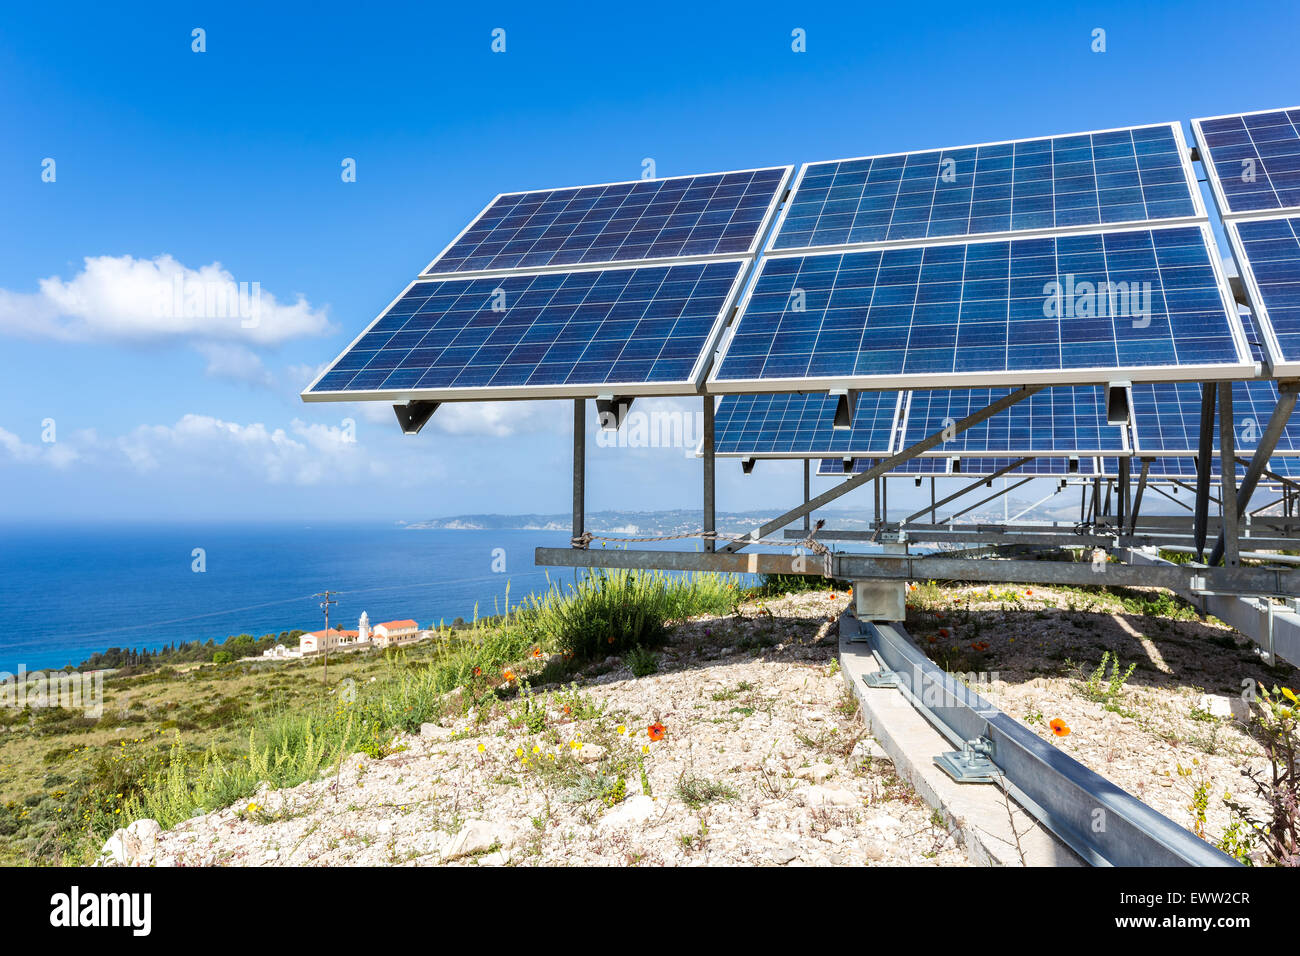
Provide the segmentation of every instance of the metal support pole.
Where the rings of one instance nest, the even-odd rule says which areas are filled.
[[[1117,509],[1117,526],[1121,531],[1127,519],[1127,498],[1130,480],[1130,459],[1126,457],[1121,457],[1118,462]]]
[[[1130,523],[1130,535],[1135,533],[1144,491],[1146,487],[1151,460],[1143,458],[1136,495],[1132,505]]]
[[[715,519],[715,434],[714,426],[715,398],[711,395],[704,395],[703,400],[703,425],[702,448],[704,467],[703,510],[703,529],[706,535],[716,532]],[[706,551],[713,552],[716,548],[716,541],[706,537],[704,544]]]
[[[809,501],[811,496],[810,469],[810,459],[803,459],[803,500],[805,504]],[[811,530],[811,514],[804,514],[803,523],[803,528],[806,532]]]
[[[1212,473],[1212,455],[1213,425],[1217,386],[1213,381],[1202,384],[1202,400],[1197,468],[1197,481],[1194,510],[1194,539],[1198,560],[1203,557],[1207,534],[1209,495]]]
[[[930,479],[931,505],[930,514],[931,512],[931,524],[936,523],[937,517],[935,495],[936,497],[936,479],[932,476]]]
[[[1233,415],[1233,398],[1231,385],[1226,385],[1219,390],[1219,431],[1221,462],[1221,488],[1220,497],[1223,515],[1220,536],[1210,560],[1210,565],[1217,565],[1219,557],[1223,557],[1225,567],[1238,567],[1239,561],[1238,520],[1235,445],[1235,421]]]
[[[1234,457],[1229,457],[1229,445],[1221,442],[1224,456],[1222,481],[1225,504],[1231,487],[1234,499],[1230,521],[1225,521],[1211,558],[1210,564],[1217,564],[1217,559],[1227,548],[1225,534],[1230,528],[1233,534],[1237,534],[1238,522],[1245,514],[1252,496],[1281,435],[1296,406],[1297,394],[1294,383],[1287,383],[1279,388],[1279,401],[1273,412],[1248,466],[1239,491],[1235,487],[1236,462]],[[1231,408],[1231,387],[1225,387],[1223,391],[1227,397],[1229,412]],[[1228,433],[1235,439],[1235,434],[1230,426]],[[1221,431],[1224,416],[1221,411]]]
[[[573,444],[573,480],[572,525],[573,546],[578,547],[578,542],[585,532],[585,398],[574,399]]]

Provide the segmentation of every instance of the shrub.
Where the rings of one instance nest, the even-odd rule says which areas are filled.
[[[665,573],[622,570],[599,570],[562,591],[554,589],[541,598],[532,597],[519,618],[543,641],[552,642],[558,650],[584,660],[603,655],[624,653],[637,646],[656,647],[665,640],[668,623],[704,613],[718,613],[731,607],[737,590],[734,578],[712,574],[670,575]]]
[[[1259,819],[1249,808],[1229,799],[1228,806],[1257,839],[1269,864],[1284,866],[1300,866],[1300,779],[1297,775],[1297,758],[1300,753],[1300,712],[1300,700],[1291,690],[1284,688],[1270,692],[1262,687],[1256,700],[1250,730],[1263,747],[1270,765],[1265,771],[1242,771],[1269,807],[1268,820]]]
[[[643,647],[639,646],[632,648],[623,658],[635,677],[645,677],[658,671],[658,660],[654,653]]]

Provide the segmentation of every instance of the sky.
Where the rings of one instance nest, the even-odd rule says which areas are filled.
[[[411,520],[464,513],[567,512],[571,500],[571,402],[443,406],[419,436],[402,436],[389,405],[301,403],[303,389],[498,192],[637,179],[648,157],[661,177],[1056,134],[1292,105],[1298,101],[1300,5],[1196,2],[1086,5],[970,4],[761,4],[547,5],[181,4],[11,8],[0,41],[0,520]],[[587,508],[651,509],[699,506],[702,465],[682,448],[607,448],[589,438]],[[796,505],[803,489],[798,463],[761,462],[748,477],[733,460],[719,463],[719,511]],[[184,290],[236,287],[259,290],[259,320],[185,314]],[[636,407],[696,414],[700,399],[662,399]],[[181,290],[181,307],[158,296],[158,288]],[[1105,29],[1106,52],[1092,51],[1095,29]],[[806,50],[792,50],[792,31],[804,31]],[[505,52],[492,51],[496,29],[505,30]]]

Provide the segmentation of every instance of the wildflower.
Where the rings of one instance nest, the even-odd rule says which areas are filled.
[[[508,669],[503,671],[502,675],[505,682],[509,683],[515,681],[515,674],[510,670]]]
[[[657,742],[663,739],[666,733],[666,729],[661,722],[655,722],[648,727],[648,735],[651,741]]]
[[[614,644],[615,640],[613,636],[612,635],[607,639],[607,643],[611,645]]]
[[[941,637],[946,638],[950,637],[950,631],[946,628],[940,628],[938,632]]]
[[[482,672],[481,667],[476,666],[473,670],[473,675],[476,677],[481,676]]]
[[[1053,733],[1059,737],[1064,737],[1070,734],[1071,730],[1061,718],[1056,718],[1051,721],[1049,725]]]
[[[522,747],[517,747],[516,754],[517,758],[521,758],[525,755]]]
[[[626,729],[625,725],[621,724],[616,727],[617,734],[624,735],[626,734]]]
[[[1025,593],[1027,597],[1032,595],[1033,594],[1032,589],[1027,589]]]
[[[537,659],[542,657],[542,652],[540,647],[534,647],[531,652],[532,658]]]
[[[532,753],[536,755],[541,752],[539,745],[534,744],[532,748]]]
[[[928,642],[932,644],[937,642],[938,638],[932,635],[928,637]]]
[[[477,749],[480,754],[485,753],[486,749],[484,743],[480,742],[477,747]]]
[[[835,601],[834,600],[836,599],[835,592],[831,591],[829,595],[829,600]]]
[[[647,754],[649,753],[649,749],[648,745],[643,744],[642,747],[642,752],[643,754]]]
[[[250,803],[247,808],[247,813],[254,813],[256,812],[261,808],[255,803]]]
[[[563,707],[563,712],[566,716],[571,714],[571,706],[566,703]]]

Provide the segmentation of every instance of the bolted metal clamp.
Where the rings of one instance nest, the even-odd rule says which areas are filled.
[[[1001,772],[991,758],[995,749],[992,740],[986,736],[964,742],[962,751],[941,753],[934,758],[934,762],[958,783],[992,783],[1001,776]]]
[[[876,671],[864,674],[862,678],[863,683],[868,687],[873,688],[898,688],[898,683],[897,674],[893,670],[885,669],[881,669]]]

